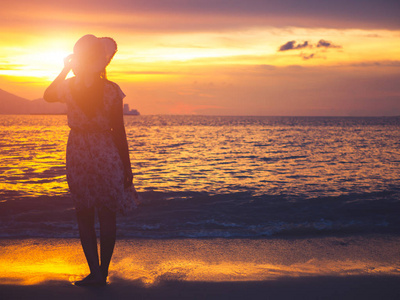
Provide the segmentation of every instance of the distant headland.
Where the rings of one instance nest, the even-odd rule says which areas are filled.
[[[29,100],[15,95],[1,89],[0,90],[0,114],[45,114],[43,115],[52,114],[66,114],[67,110],[66,105],[62,103],[49,103],[41,98],[33,100]],[[126,115],[141,115],[136,109],[129,109],[129,104],[124,104],[124,108],[123,113]]]

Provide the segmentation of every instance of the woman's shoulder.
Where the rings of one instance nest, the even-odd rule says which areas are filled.
[[[115,94],[117,95],[112,98],[117,98],[122,99],[126,96],[123,92],[118,84],[114,82],[107,80],[106,79],[106,84],[108,92],[108,94]]]
[[[116,83],[107,79],[105,79],[106,85],[107,85],[115,89],[120,89],[119,85]]]

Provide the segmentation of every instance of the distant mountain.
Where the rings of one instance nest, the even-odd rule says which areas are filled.
[[[48,103],[42,98],[34,100],[29,100],[15,95],[1,89],[0,90],[0,114],[66,114],[67,109],[65,104],[61,103]],[[129,109],[129,105],[125,103],[124,108],[124,114],[129,115],[141,115],[136,109]]]
[[[31,101],[31,106],[30,113],[33,114],[66,114],[67,110],[66,105],[63,103],[55,102],[57,103],[51,103],[47,102],[42,98]]]
[[[49,103],[42,99],[37,99],[32,101],[15,95],[0,89],[0,114],[62,114],[66,113],[66,108],[65,104],[59,103]]]

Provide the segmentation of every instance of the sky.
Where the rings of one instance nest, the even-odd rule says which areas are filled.
[[[119,50],[107,70],[109,79],[118,83],[126,95],[125,102],[143,114],[255,115],[276,116],[385,116],[400,115],[400,0],[271,0],[161,0],[113,0],[67,0],[2,0],[0,14],[0,89],[31,100],[42,97],[44,90],[62,69],[64,57],[71,53],[74,43],[82,36],[89,33],[101,37],[106,36],[115,38]]]

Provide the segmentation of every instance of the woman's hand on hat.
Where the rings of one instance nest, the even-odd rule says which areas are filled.
[[[64,68],[66,69],[70,69],[68,70],[72,69],[72,61],[74,54],[72,54],[68,55],[68,56],[64,58]]]

